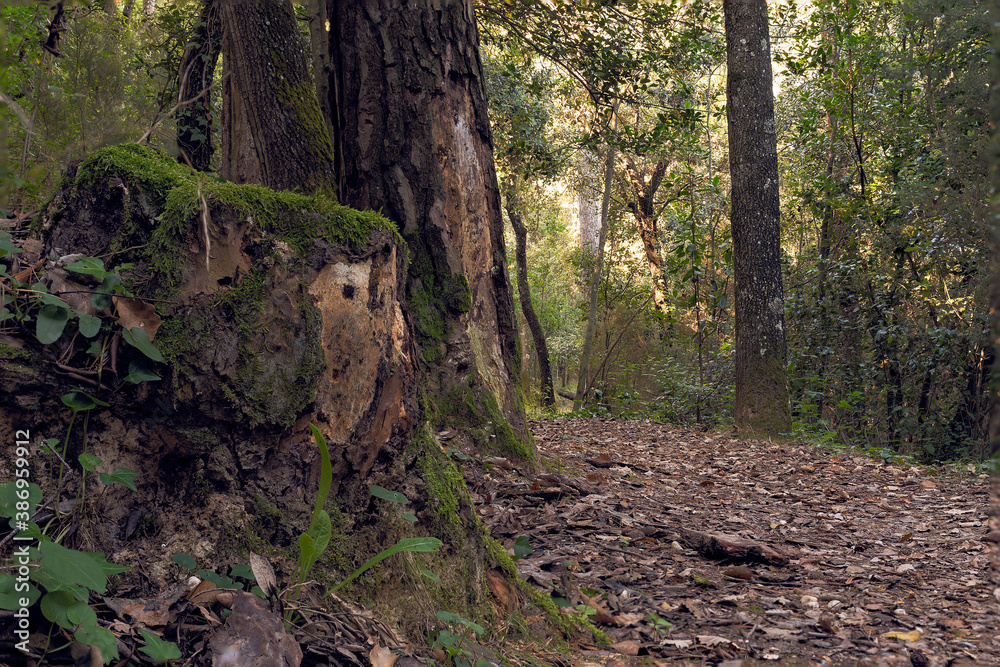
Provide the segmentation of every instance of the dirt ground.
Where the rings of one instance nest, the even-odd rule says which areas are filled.
[[[533,552],[517,561],[521,575],[576,611],[589,615],[614,644],[612,649],[584,643],[573,646],[579,653],[549,656],[552,663],[673,664],[687,661],[728,665],[774,664],[899,665],[1000,665],[1000,591],[989,584],[987,539],[988,479],[970,472],[903,466],[850,453],[807,446],[750,441],[641,421],[558,419],[532,422],[540,454],[554,472],[524,474],[503,458],[463,464],[481,516],[501,543],[512,549],[523,535]]]

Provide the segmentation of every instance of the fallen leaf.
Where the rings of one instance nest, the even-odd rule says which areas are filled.
[[[646,617],[641,613],[624,613],[613,617],[616,624],[623,627],[636,625]]]
[[[626,640],[612,644],[612,648],[613,648],[620,653],[631,656],[637,656],[640,648],[639,642],[632,640]]]
[[[728,569],[723,572],[724,576],[732,578],[746,580],[748,581],[754,579],[754,572],[744,565],[740,565]]]
[[[369,653],[369,659],[372,663],[372,667],[392,667],[399,656],[391,652],[390,648],[379,646],[374,646]]]
[[[161,319],[155,311],[155,307],[139,300],[127,297],[115,296],[114,300],[117,310],[117,323],[127,330],[137,327],[142,328],[152,341],[161,323]]]
[[[892,631],[884,633],[880,636],[887,638],[893,638],[913,642],[920,640],[922,635],[919,629],[915,629],[909,632]]]

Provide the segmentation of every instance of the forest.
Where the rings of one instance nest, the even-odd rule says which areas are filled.
[[[977,665],[1000,659],[988,606],[1000,600],[1000,515],[985,495],[996,482],[994,237],[996,170],[993,9],[975,0],[661,0],[142,0],[18,0],[0,6],[0,433],[0,517],[9,517],[0,580],[0,630],[24,642],[0,658],[37,664],[582,664],[616,655],[668,660],[857,660],[873,653],[873,631],[915,664],[943,664],[963,651]],[[839,578],[829,598],[852,608],[769,631],[760,646],[713,629],[696,607],[751,579],[778,595],[754,606],[784,613],[778,570],[835,561],[872,579],[872,563],[853,559],[884,539],[893,577],[927,557],[914,613],[954,632],[938,644],[922,638],[868,588],[849,604]],[[819,520],[722,490],[730,483],[835,517],[857,511],[857,534],[838,545],[792,533]],[[555,524],[581,542],[607,540],[626,557],[620,569],[609,554],[556,558]],[[941,583],[958,570],[979,573],[950,619],[936,619]],[[951,542],[923,535],[946,492],[964,518]],[[678,517],[721,507],[770,532],[658,514],[661,497]],[[887,537],[878,532],[888,512],[906,514],[908,527]],[[214,592],[200,599],[177,587],[193,573]],[[30,607],[31,639],[17,634],[19,609]],[[819,632],[844,643],[827,646],[791,636]],[[685,460],[711,471],[685,482]],[[258,651],[237,639],[259,635],[272,642]],[[19,539],[33,540],[29,560],[17,561]],[[15,575],[31,560],[29,595]],[[806,609],[820,590],[793,589]],[[785,489],[773,470],[786,468],[797,486]],[[725,482],[730,467],[758,481]],[[700,627],[693,648],[676,632]]]

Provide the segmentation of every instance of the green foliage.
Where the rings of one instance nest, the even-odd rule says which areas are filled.
[[[138,649],[156,663],[168,663],[172,660],[179,660],[182,656],[179,648],[175,643],[164,640],[142,627],[140,631],[147,645]]]
[[[321,455],[321,470],[319,486],[313,514],[308,530],[300,535],[299,541],[300,553],[297,565],[295,581],[297,587],[304,582],[309,572],[316,561],[325,551],[330,541],[332,534],[332,526],[330,518],[324,507],[332,482],[332,471],[327,444],[323,435],[314,425],[310,423],[310,429],[320,451]]]

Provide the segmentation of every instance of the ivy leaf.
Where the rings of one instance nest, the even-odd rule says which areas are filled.
[[[162,639],[148,630],[141,628],[140,631],[146,643],[146,647],[141,647],[139,650],[147,655],[153,662],[160,663],[165,663],[171,660],[181,659],[182,655],[177,644]]]
[[[100,330],[102,323],[101,318],[87,314],[80,314],[79,321],[79,330],[82,335],[87,338],[93,338]]]
[[[407,497],[401,493],[389,490],[377,485],[371,485],[369,488],[371,495],[398,504],[405,504],[409,502]]]
[[[70,309],[66,306],[59,306],[51,304],[47,304],[41,308],[38,314],[36,324],[36,336],[41,343],[46,345],[53,343],[59,339],[63,332],[70,315]]]
[[[130,329],[123,329],[123,337],[129,344],[137,349],[150,359],[157,362],[162,362],[163,358],[161,353],[152,343],[146,331],[139,327],[133,327]]]
[[[105,485],[109,485],[113,483],[118,483],[134,491],[138,491],[133,480],[140,475],[134,470],[118,467],[111,473],[100,473],[100,479]]]
[[[78,260],[66,266],[66,270],[82,274],[89,275],[102,279],[109,273],[105,270],[103,260],[93,257],[83,257]]]

